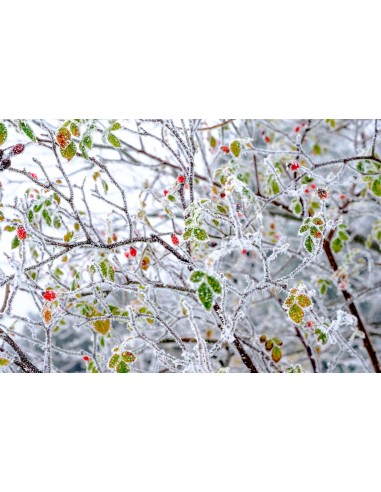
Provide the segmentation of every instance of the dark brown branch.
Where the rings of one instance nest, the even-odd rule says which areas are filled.
[[[363,342],[366,350],[370,358],[374,369],[376,373],[381,373],[381,369],[380,364],[378,360],[377,355],[372,343],[369,335],[358,310],[354,302],[350,293],[345,289],[341,291],[348,304],[348,308],[352,315],[356,317],[358,324],[358,329],[362,332],[364,336]],[[333,254],[330,246],[330,242],[334,234],[334,230],[331,230],[326,239],[324,240],[323,247],[331,267],[335,272],[339,269],[335,258]]]

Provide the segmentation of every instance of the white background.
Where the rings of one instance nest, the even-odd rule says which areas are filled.
[[[1,6],[0,118],[137,117],[276,118],[368,118],[381,116],[379,61],[379,18],[374,1],[349,2],[263,1],[202,1],[199,8],[196,1],[43,1],[9,2]],[[119,490],[217,492],[245,490],[339,491],[378,490],[380,481],[378,474],[380,431],[380,378],[373,375],[132,375],[0,375],[0,490],[24,491]]]

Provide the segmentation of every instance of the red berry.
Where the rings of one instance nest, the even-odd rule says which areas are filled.
[[[38,176],[34,173],[28,173],[30,177],[31,177],[37,180],[38,178]]]
[[[296,162],[290,162],[288,165],[289,169],[292,169],[290,170],[295,171],[300,168],[300,164],[299,163],[295,161]]]
[[[20,154],[24,151],[25,147],[22,143],[15,145],[12,150],[12,153],[15,155]]]
[[[317,188],[316,187],[316,185],[314,184],[310,184],[310,188],[313,189]]]
[[[86,356],[83,356],[83,360],[87,362],[90,360],[90,357]]]
[[[309,320],[306,324],[306,327],[311,328],[313,326],[314,322],[310,320],[310,322]]]
[[[56,295],[55,291],[51,290],[47,290],[43,295],[43,298],[48,301],[50,302],[56,299],[57,296]]]
[[[269,136],[266,136],[265,138],[265,142],[268,143],[270,143],[271,140]]]
[[[225,198],[226,196],[226,194],[225,193],[221,193],[220,196],[221,198]]]
[[[171,238],[173,245],[178,246],[179,244],[179,239],[176,234],[172,233],[171,236]]]
[[[165,197],[166,196],[170,193],[169,192],[168,190],[164,190],[163,192]]]
[[[133,247],[131,247],[130,250],[130,252],[129,252],[131,256],[135,257],[137,254],[137,250]]]
[[[297,125],[294,129],[294,130],[296,133],[300,131],[300,127],[298,126]]]
[[[307,188],[303,191],[308,194],[309,193],[309,189]]]
[[[183,175],[179,175],[177,179],[178,183],[183,184],[184,184],[185,180],[185,177]]]
[[[23,226],[19,226],[17,230],[17,235],[18,239],[23,240],[25,240],[28,236],[28,235],[24,227]]]
[[[228,154],[230,152],[230,148],[227,146],[222,146],[221,149],[221,151],[225,153],[226,154]]]
[[[129,258],[130,254],[129,252],[125,252],[124,254],[126,258]]]
[[[244,255],[247,254],[247,250],[246,249],[242,249],[241,253]]]
[[[345,199],[345,195],[341,194],[343,195],[340,195],[340,199],[343,200]]]

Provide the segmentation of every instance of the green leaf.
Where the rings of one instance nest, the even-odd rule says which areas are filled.
[[[52,221],[51,217],[47,209],[44,209],[42,212],[42,216],[49,227],[50,225],[51,227]]]
[[[8,359],[4,358],[0,358],[0,366],[6,366],[8,365],[10,361]]]
[[[312,303],[310,298],[305,294],[301,294],[297,296],[297,302],[302,308],[311,306]]]
[[[200,286],[198,290],[198,296],[205,309],[210,310],[212,306],[213,300],[213,295],[212,291],[209,287],[204,281]]]
[[[0,146],[6,141],[8,133],[7,128],[4,123],[0,122]]]
[[[342,240],[340,238],[336,238],[332,241],[331,246],[332,244],[332,249],[335,253],[339,253],[342,250],[343,246]]]
[[[294,206],[293,210],[295,214],[295,215],[300,216],[300,215],[302,212],[302,207],[299,201],[294,205]]]
[[[22,120],[19,124],[20,128],[24,133],[27,136],[34,142],[36,142],[36,137],[33,130],[30,126],[26,121]]]
[[[304,312],[302,308],[297,304],[293,304],[290,309],[288,313],[291,320],[298,324],[303,320],[304,316]]]
[[[208,236],[205,230],[201,228],[195,228],[193,231],[193,233],[196,239],[197,239],[200,241],[204,241],[208,239]]]
[[[64,236],[63,238],[66,243],[70,242],[74,235],[74,232],[72,231],[68,231]]]
[[[280,188],[278,183],[277,180],[273,179],[272,182],[272,191],[274,195],[276,195],[280,192]]]
[[[109,262],[108,260],[104,260],[99,263],[99,264],[103,277],[110,279],[113,283],[115,279],[115,273],[113,267]]]
[[[83,143],[87,148],[91,150],[93,145],[92,138],[90,135],[86,135],[83,139]]]
[[[211,276],[207,276],[207,281],[209,285],[216,294],[221,294],[222,292],[222,288],[220,282],[216,278]]]
[[[130,368],[127,363],[122,360],[117,366],[116,368],[116,372],[119,373],[128,373],[130,372]]]
[[[20,241],[18,237],[16,236],[15,235],[11,243],[11,248],[14,249],[18,247],[20,245]]]
[[[107,140],[112,146],[116,148],[120,148],[121,147],[121,143],[120,141],[114,134],[110,133],[109,134]]]
[[[34,214],[32,210],[30,209],[28,212],[27,216],[28,220],[31,223],[32,222],[34,218]]]
[[[70,130],[73,136],[78,137],[80,136],[80,131],[79,126],[75,123],[73,121],[70,125]]]
[[[108,307],[112,314],[119,315],[120,315],[120,309],[116,306],[112,305],[108,305]]]
[[[79,149],[82,154],[83,158],[88,159],[89,157],[87,150],[83,142],[83,140],[82,139],[79,143]]]
[[[190,281],[195,283],[200,282],[203,278],[205,274],[201,271],[194,271],[191,275],[189,279]]]
[[[318,144],[314,144],[313,149],[313,153],[316,155],[321,155],[321,149],[319,145]]]
[[[381,180],[379,179],[375,179],[372,184],[372,191],[375,196],[380,197],[381,195]]]
[[[111,323],[110,319],[106,319],[102,320],[98,320],[94,321],[93,325],[95,330],[100,333],[104,335],[106,335],[109,331],[111,327]]]
[[[217,210],[223,214],[226,215],[228,214],[229,208],[226,206],[219,204],[217,206]]]
[[[119,362],[120,358],[119,354],[113,354],[110,358],[108,363],[108,367],[111,369],[115,368],[116,366]]]
[[[233,155],[237,158],[238,158],[241,152],[241,144],[239,141],[235,140],[230,145],[230,149]]]
[[[112,123],[114,124],[112,125],[110,130],[113,131],[115,131],[121,128],[121,124],[118,122],[114,122],[116,123]]]
[[[312,236],[307,236],[307,237],[304,244],[307,251],[311,254],[312,254],[314,247],[314,243],[312,238],[310,237]]]
[[[70,161],[76,155],[77,149],[76,145],[74,141],[73,141],[65,148],[60,148],[60,152],[62,156],[63,157],[67,160]]]
[[[127,363],[133,363],[136,359],[136,355],[133,353],[129,351],[126,351],[122,353],[122,359]]]
[[[299,229],[298,234],[302,234],[306,232],[309,228],[309,226],[304,224],[305,225],[302,225]]]
[[[101,181],[105,194],[107,194],[109,188],[108,183],[104,180],[102,179]]]
[[[341,230],[338,232],[339,238],[343,241],[347,241],[349,238],[349,236],[345,231]]]
[[[273,361],[276,363],[277,363],[281,360],[282,356],[282,352],[280,348],[278,346],[274,346],[274,347],[272,350],[271,356]]]

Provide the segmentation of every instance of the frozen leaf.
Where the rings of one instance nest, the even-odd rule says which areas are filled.
[[[6,141],[8,132],[7,129],[7,128],[4,123],[0,122],[0,146]]]
[[[72,136],[70,131],[65,127],[61,127],[57,132],[56,136],[56,140],[59,145],[61,149],[65,149],[70,143],[72,139]]]
[[[314,248],[314,244],[313,240],[311,236],[307,236],[307,237],[304,244],[307,251],[312,254]]]
[[[70,130],[73,136],[78,137],[80,136],[80,130],[77,124],[73,122],[70,125]]]
[[[200,285],[200,286],[198,290],[198,295],[201,302],[205,308],[205,309],[210,310],[212,306],[213,300],[213,295],[212,291],[208,285],[204,282]]]
[[[43,217],[47,225],[50,226],[52,224],[52,220],[50,215],[47,209],[43,209],[42,213],[42,217]]]
[[[26,121],[22,120],[19,124],[20,128],[24,133],[27,136],[34,142],[36,142],[36,138],[33,130],[30,126]]]
[[[112,146],[116,148],[120,148],[121,147],[121,143],[120,141],[114,134],[110,133],[108,136],[108,141]]]
[[[119,354],[116,353],[111,356],[108,363],[108,367],[111,369],[115,368],[118,363],[119,363],[120,359],[120,358]]]
[[[72,231],[68,231],[64,236],[63,238],[66,243],[70,242],[74,235],[74,232]]]
[[[189,279],[190,281],[195,283],[200,282],[203,278],[205,274],[201,271],[194,271],[191,275]]]
[[[197,239],[200,241],[204,241],[209,238],[205,230],[201,228],[195,228],[193,231],[193,233],[196,239]]]
[[[304,312],[302,308],[297,304],[293,304],[290,309],[288,314],[292,321],[293,321],[297,324],[298,324],[303,320],[304,316]]]
[[[76,145],[74,141],[73,141],[65,148],[61,148],[60,150],[62,157],[69,161],[72,160],[75,155],[76,155],[77,149]]]
[[[233,155],[237,158],[238,158],[241,152],[241,144],[239,141],[235,140],[230,145],[230,149]]]
[[[122,357],[125,362],[128,363],[133,363],[136,359],[136,355],[129,351],[126,351],[122,353]]]
[[[305,294],[301,294],[297,296],[297,303],[303,308],[311,306],[312,303],[310,298]]]
[[[207,276],[207,281],[209,285],[215,293],[220,294],[222,293],[222,290],[220,282],[216,278],[211,276]]]
[[[280,348],[278,346],[274,346],[274,347],[272,350],[271,356],[273,361],[276,363],[277,363],[281,360],[282,356],[282,352]]]
[[[128,373],[130,372],[130,368],[127,363],[122,360],[117,366],[116,368],[116,372],[119,373]]]
[[[6,366],[11,362],[8,359],[4,358],[0,358],[0,366]]]
[[[111,323],[110,319],[106,319],[102,320],[97,320],[93,322],[94,329],[99,333],[106,335],[109,331],[111,327]]]
[[[115,131],[121,128],[121,124],[118,122],[114,122],[116,123],[112,123],[114,124],[112,125],[110,130],[113,131]]]

